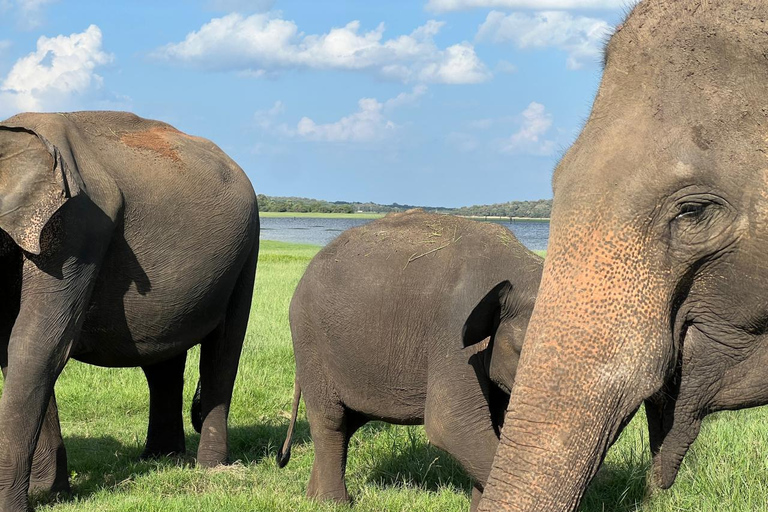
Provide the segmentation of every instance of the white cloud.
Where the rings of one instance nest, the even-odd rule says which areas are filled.
[[[577,70],[585,63],[591,62],[598,63],[603,41],[610,32],[611,26],[604,20],[580,16],[574,16],[566,12],[558,11],[549,11],[532,14],[516,13],[507,14],[492,10],[478,30],[477,39],[499,43],[511,42],[519,48],[532,48],[555,47],[568,52],[568,68]]]
[[[168,61],[210,70],[235,71],[257,76],[289,69],[344,70],[369,72],[386,79],[405,82],[462,84],[483,82],[491,78],[491,73],[477,56],[472,45],[466,41],[443,49],[438,48],[433,39],[444,23],[432,20],[408,34],[384,40],[384,24],[368,32],[360,32],[360,22],[354,21],[341,28],[333,28],[326,34],[308,35],[301,32],[293,21],[285,20],[274,14],[255,14],[247,17],[234,13],[223,17],[213,19],[198,30],[187,35],[184,41],[167,45],[155,51],[152,56]]]
[[[424,85],[416,85],[410,93],[406,92],[401,93],[394,98],[390,99],[385,102],[385,106],[388,108],[395,108],[414,103],[416,101],[427,92],[427,87]]]
[[[257,111],[254,115],[254,117],[258,125],[263,129],[268,129],[272,127],[276,118],[284,111],[283,101],[277,100],[270,109]]]
[[[520,130],[501,143],[500,150],[505,153],[510,153],[542,155],[550,155],[555,149],[555,142],[551,140],[547,140],[545,136],[553,124],[552,115],[546,111],[545,106],[536,102],[532,102],[521,115],[522,119],[522,124]]]
[[[426,93],[427,87],[420,85],[415,87],[411,93],[403,93],[382,103],[373,98],[363,98],[358,101],[358,111],[335,122],[326,124],[318,124],[308,117],[304,117],[299,121],[295,134],[309,140],[331,142],[372,142],[384,140],[394,134],[398,128],[396,124],[387,118],[387,112],[391,110],[414,102]]]
[[[0,84],[0,107],[6,114],[21,111],[63,110],[71,108],[78,98],[101,86],[103,80],[94,70],[99,66],[107,64],[113,60],[113,56],[102,51],[102,34],[98,26],[92,25],[85,31],[67,36],[62,35],[52,38],[40,37],[37,42],[37,49],[15,63],[9,73]]]
[[[632,0],[429,0],[426,7],[427,10],[439,12],[463,10],[475,8],[527,9],[608,9],[623,8],[632,3]]]
[[[517,67],[512,63],[508,61],[502,59],[497,63],[496,67],[496,71],[502,73],[513,73],[517,72]]]
[[[43,9],[46,5],[57,2],[59,0],[0,0],[0,13],[13,11],[16,18],[18,27],[25,30],[32,30],[39,27],[43,23],[44,17]]]

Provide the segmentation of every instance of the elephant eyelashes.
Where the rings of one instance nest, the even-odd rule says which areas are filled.
[[[707,205],[700,203],[684,203],[680,208],[680,212],[677,214],[676,219],[697,220],[702,217],[705,212]]]
[[[676,211],[670,223],[670,233],[673,244],[681,244],[678,249],[695,246],[701,249],[702,245],[716,249],[721,235],[729,231],[736,213],[726,200],[707,194],[703,196],[687,197],[681,200],[676,207]]]

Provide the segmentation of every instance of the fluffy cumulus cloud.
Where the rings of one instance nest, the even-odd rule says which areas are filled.
[[[395,123],[388,119],[387,112],[391,110],[414,102],[427,91],[425,86],[419,84],[411,93],[402,93],[396,97],[382,103],[373,98],[363,98],[358,101],[358,111],[335,122],[326,124],[319,124],[307,117],[302,118],[299,122],[295,132],[297,136],[310,140],[330,142],[372,142],[384,140],[394,134],[398,127]]]
[[[31,30],[37,28],[43,23],[44,15],[44,7],[59,0],[0,0],[0,13],[6,14],[10,12],[13,12],[19,28],[26,30]]]
[[[545,106],[536,102],[532,102],[521,114],[522,121],[520,129],[510,137],[502,142],[500,149],[503,153],[542,155],[549,155],[553,153],[555,149],[555,142],[551,140],[546,139],[546,135],[549,131],[553,124],[552,115],[546,111]]]
[[[359,21],[353,21],[344,26],[319,35],[304,34],[293,21],[285,20],[274,14],[256,14],[246,17],[236,12],[220,18],[215,18],[187,36],[184,41],[167,45],[155,51],[154,57],[176,63],[211,70],[234,71],[257,76],[293,69],[347,70],[369,72],[386,79],[405,82],[462,84],[483,82],[490,78],[490,72],[477,56],[472,45],[465,42],[439,49],[434,40],[443,23],[436,21],[429,21],[409,34],[389,39],[384,38],[384,25],[380,24],[375,30],[362,31]]]
[[[520,48],[535,48],[556,47],[568,53],[568,68],[577,69],[587,63],[598,63],[603,42],[611,29],[610,25],[603,20],[581,16],[574,16],[564,11],[549,11],[532,14],[520,13],[507,14],[497,11],[491,11],[477,32],[477,39],[481,41],[491,41],[497,43],[510,43]]]
[[[23,111],[61,110],[70,108],[77,105],[77,100],[102,85],[102,79],[95,71],[97,67],[107,64],[113,60],[113,56],[102,50],[102,32],[97,26],[91,25],[86,31],[68,36],[61,35],[53,38],[40,37],[37,42],[37,49],[15,63],[9,73],[0,84],[0,108],[6,114]]]
[[[426,9],[437,12],[453,11],[477,8],[521,9],[606,9],[623,8],[632,3],[632,0],[429,0]]]

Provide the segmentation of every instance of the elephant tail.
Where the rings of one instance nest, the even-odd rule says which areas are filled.
[[[201,394],[201,387],[199,379],[198,381],[196,389],[190,411],[191,421],[194,429],[197,433],[201,433],[203,420],[202,415],[201,402],[200,398]]]
[[[299,405],[301,396],[301,389],[297,380],[295,380],[294,389],[294,394],[292,408],[292,414],[286,438],[282,446],[278,451],[276,457],[276,461],[279,468],[282,468],[286,466],[290,459],[291,453],[291,445],[295,426],[298,414]]]

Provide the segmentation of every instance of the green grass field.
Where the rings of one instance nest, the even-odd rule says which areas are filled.
[[[303,498],[314,452],[302,407],[291,463],[281,471],[274,463],[274,455],[285,434],[292,395],[294,369],[287,311],[291,295],[307,264],[319,248],[265,241],[261,250],[251,324],[244,349],[230,419],[232,465],[212,470],[195,469],[193,457],[145,462],[137,461],[144,443],[148,406],[146,383],[140,369],[102,369],[70,361],[56,387],[74,494],[57,502],[37,499],[38,511],[286,511],[314,511],[353,510],[359,512],[400,511],[448,512],[469,510],[469,482],[460,468],[447,456],[428,444],[421,427],[404,427],[375,423],[367,425],[352,439],[348,469],[348,487],[356,502],[354,508],[312,503]],[[607,461],[587,495],[582,510],[592,512],[617,511],[764,511],[768,493],[768,409],[756,409],[737,413],[725,413],[709,419],[682,468],[677,484],[669,491],[646,492],[645,480],[649,462],[646,428],[641,417],[635,418],[608,455]],[[197,377],[198,350],[191,351],[186,374],[186,405],[187,411]],[[188,423],[187,450],[194,455],[198,438]]]

